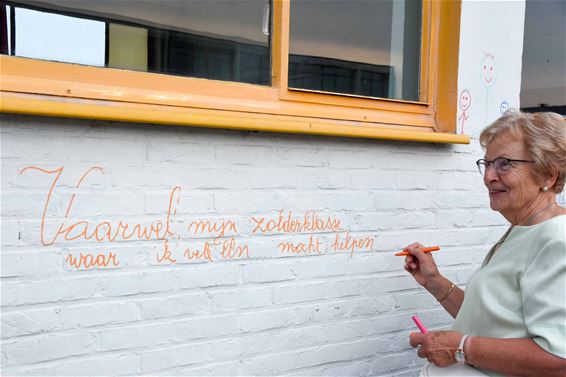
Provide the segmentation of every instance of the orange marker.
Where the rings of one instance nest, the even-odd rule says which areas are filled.
[[[432,247],[422,248],[421,251],[425,253],[427,253],[440,250],[440,247],[438,246],[434,246]],[[396,253],[395,256],[405,256],[410,255],[408,251],[407,250],[403,250],[403,251]]]

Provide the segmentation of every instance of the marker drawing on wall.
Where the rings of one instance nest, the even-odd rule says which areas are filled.
[[[461,110],[461,114],[458,118],[459,122],[461,119],[461,124],[460,128],[461,130],[461,134],[464,134],[464,128],[465,122],[469,117],[469,111],[468,111],[471,105],[471,95],[468,90],[464,90],[460,93],[459,100],[459,106]]]
[[[481,80],[483,85],[486,89],[485,100],[485,117],[484,126],[488,124],[488,113],[489,95],[489,91],[493,86],[497,78],[497,74],[496,61],[495,56],[489,52],[485,52],[483,60],[481,64]]]
[[[500,115],[504,115],[510,108],[510,105],[508,101],[507,100],[503,100],[500,105]]]

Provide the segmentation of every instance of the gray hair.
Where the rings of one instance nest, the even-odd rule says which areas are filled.
[[[528,153],[534,161],[534,171],[542,180],[557,174],[556,183],[549,189],[556,193],[560,193],[563,190],[566,178],[566,120],[559,114],[550,112],[524,113],[514,110],[510,110],[482,131],[479,138],[481,146],[485,148],[496,138],[504,134],[522,140]]]

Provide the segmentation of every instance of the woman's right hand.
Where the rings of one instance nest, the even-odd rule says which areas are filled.
[[[425,247],[419,243],[414,243],[404,248],[410,253],[405,258],[405,270],[409,272],[420,285],[426,288],[436,279],[440,277],[440,274],[431,253],[424,253],[420,250]]]

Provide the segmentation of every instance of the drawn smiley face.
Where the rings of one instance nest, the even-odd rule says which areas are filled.
[[[500,105],[500,114],[502,115],[510,109],[510,105],[508,101],[504,100]]]
[[[482,62],[481,67],[481,73],[482,83],[488,88],[493,86],[496,80],[497,76],[497,70],[496,66],[495,57],[491,54],[486,54],[486,55]]]
[[[471,102],[471,96],[468,90],[463,90],[460,95],[460,99],[459,104],[460,102],[460,108],[464,111],[465,111],[470,108]]]

